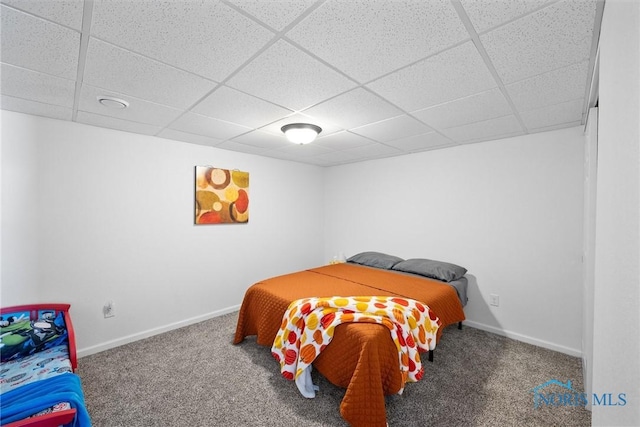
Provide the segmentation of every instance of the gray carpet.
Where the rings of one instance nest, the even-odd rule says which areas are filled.
[[[267,347],[259,346],[250,338],[235,346],[231,344],[237,319],[237,312],[80,359],[78,372],[82,379],[88,410],[95,426],[305,426],[348,426],[339,414],[339,405],[345,390],[336,387],[314,372],[313,378],[322,388],[315,399],[303,399],[294,384],[280,376],[278,366]],[[579,359],[468,327],[458,330],[450,326],[436,350],[434,363],[425,362],[425,376],[420,382],[408,384],[403,394],[387,397],[387,419],[390,427],[455,426],[590,426],[590,412],[581,407],[543,405],[536,409],[531,389],[551,379],[571,382],[574,390],[583,391],[581,367]],[[563,392],[556,386],[550,386],[545,392]]]

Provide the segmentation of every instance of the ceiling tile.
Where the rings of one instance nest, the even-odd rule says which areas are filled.
[[[107,128],[129,132],[150,135],[154,135],[160,131],[161,127],[151,125],[128,121],[116,118],[104,116],[87,112],[79,111],[77,114],[77,122],[95,126]]]
[[[302,0],[292,1],[282,0],[265,2],[264,0],[231,0],[230,3],[253,16],[267,25],[278,31],[282,30],[316,2],[315,0]]]
[[[340,69],[359,82],[366,82],[451,46],[469,37],[455,10],[449,1],[441,0],[419,1],[328,1],[312,13],[286,35],[291,39],[324,60]]]
[[[277,159],[289,161],[301,162],[301,160],[292,155],[287,152],[286,152],[279,150],[264,150],[261,155]]]
[[[314,164],[325,166],[350,163],[358,160],[358,158],[355,154],[344,151],[331,151],[326,153],[317,155],[313,157]]]
[[[583,1],[562,1],[480,36],[481,41],[503,83],[508,84],[562,67],[589,59],[591,48],[596,6],[595,0],[585,0]]]
[[[158,104],[127,96],[116,92],[108,91],[87,85],[83,85],[81,91],[78,109],[82,111],[90,112],[106,116],[118,118],[125,120],[155,125],[162,126],[166,126],[184,111]],[[127,108],[121,109],[106,107],[98,102],[98,96],[110,96],[125,100],[130,104]]]
[[[190,133],[192,133],[222,140],[228,139],[250,131],[250,128],[238,125],[234,123],[223,121],[193,113],[188,112],[171,124],[170,128]]]
[[[483,91],[498,86],[482,60],[473,43],[468,42],[462,45],[439,54],[375,81],[367,85],[372,90],[406,111],[412,111],[428,107]]]
[[[567,128],[574,127],[582,126],[584,123],[581,119],[580,121],[578,121],[563,123],[556,125],[552,125],[550,126],[533,129],[530,130],[530,133],[537,133],[550,131]]]
[[[552,105],[584,97],[586,89],[588,72],[588,62],[584,62],[559,69],[505,86],[507,91],[518,111],[522,112],[539,108],[548,105]]]
[[[403,151],[413,152],[426,150],[445,146],[456,145],[456,143],[448,138],[436,132],[431,132],[426,134],[416,135],[385,143],[385,144],[399,149]]]
[[[226,78],[271,40],[273,33],[219,1],[118,1],[96,0],[93,9],[92,35],[117,45],[177,67],[220,82]]]
[[[374,144],[375,142],[362,136],[346,131],[341,131],[327,136],[318,138],[316,142],[318,144],[334,150],[341,150]]]
[[[474,27],[478,33],[484,32],[486,30],[502,24],[524,15],[542,7],[550,3],[554,0],[485,0],[481,1],[475,0],[460,0]]]
[[[278,149],[277,151],[285,154],[288,158],[295,159],[300,159],[318,155],[325,154],[332,152],[333,150],[311,143],[313,144],[306,144],[302,145],[298,144],[290,144],[284,147]]]
[[[584,99],[581,98],[576,100],[532,110],[521,114],[523,121],[528,129],[546,128],[546,127],[558,125],[565,123],[573,123],[582,119]]]
[[[232,122],[250,127],[260,127],[277,120],[292,114],[293,112],[273,104],[243,93],[231,88],[224,86],[220,86],[210,95],[193,108],[192,111],[203,115]]]
[[[248,145],[243,144],[232,141],[225,141],[215,147],[217,148],[250,154],[261,155],[265,155],[265,153],[269,151],[265,149]]]
[[[462,98],[425,109],[412,112],[412,115],[419,119],[433,128],[438,129],[443,129],[503,116],[511,114],[512,110],[501,91],[497,88],[488,91]]]
[[[464,144],[470,144],[482,142],[493,141],[508,138],[525,135],[524,131],[515,131],[507,133],[498,135],[492,135],[480,137],[469,140],[464,141]]]
[[[2,94],[15,97],[39,102],[67,107],[72,107],[74,102],[75,81],[52,76],[38,72],[5,64],[1,64],[0,89]]]
[[[352,128],[375,122],[403,114],[402,111],[382,99],[378,96],[362,88],[356,88],[304,111],[304,113],[336,124],[344,128]]]
[[[302,159],[297,162],[316,166],[323,167],[331,166],[335,164],[340,164],[338,163],[331,163],[327,160],[326,160],[320,155],[316,156]]]
[[[217,146],[223,141],[218,139],[190,133],[180,131],[173,129],[164,129],[156,136],[163,138],[179,141],[182,141],[200,145],[209,146]]]
[[[486,138],[499,137],[506,134],[524,133],[521,126],[514,115],[511,115],[475,123],[443,130],[441,132],[451,139],[457,142],[466,142]]]
[[[246,145],[257,147],[264,149],[276,149],[291,145],[291,143],[282,135],[276,135],[269,133],[263,132],[259,130],[258,130],[241,135],[233,139],[233,141]]]
[[[125,50],[91,37],[89,45],[83,83],[158,103],[184,109],[188,108],[214,88],[216,84],[208,80]]]
[[[69,79],[76,79],[78,63],[78,55],[80,44],[80,33],[70,29],[13,9],[2,5],[1,10],[1,42],[2,62]]]
[[[63,120],[71,120],[72,116],[72,109],[68,107],[64,107],[56,105],[46,104],[34,101],[2,95],[0,99],[0,107],[5,110],[46,117]]]
[[[293,110],[299,111],[354,87],[355,83],[288,43],[281,40],[273,45],[234,76],[226,84],[247,93],[251,93],[263,99]]]
[[[320,118],[300,113],[294,114],[275,122],[261,128],[262,131],[284,138],[284,134],[281,130],[282,126],[293,123],[310,123],[319,126],[322,130],[320,134],[321,136],[325,136],[343,130],[334,124]]]
[[[396,148],[386,145],[378,143],[374,143],[366,146],[357,147],[344,150],[347,154],[350,154],[361,160],[395,156],[403,153],[402,151]]]
[[[407,115],[403,115],[350,130],[358,134],[375,140],[379,142],[386,142],[432,131],[432,129],[419,121]]]
[[[79,31],[81,30],[82,22],[84,0],[67,0],[45,1],[23,0],[2,0],[1,2],[21,10],[44,18]]]

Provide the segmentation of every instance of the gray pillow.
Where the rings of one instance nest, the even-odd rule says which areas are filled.
[[[409,259],[396,264],[391,268],[394,270],[416,274],[443,281],[450,282],[459,279],[466,274],[467,270],[463,267],[454,264],[426,259]]]
[[[395,265],[404,260],[398,257],[378,252],[369,251],[365,252],[359,253],[347,259],[347,262],[373,267],[384,269],[391,269]]]

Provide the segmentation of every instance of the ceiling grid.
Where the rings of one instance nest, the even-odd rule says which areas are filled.
[[[123,0],[60,0],[39,3],[28,0],[0,0],[0,85],[2,109],[165,138],[178,141],[323,166],[330,166],[479,142],[585,124],[604,1],[600,0],[400,0],[396,1],[230,0],[199,2],[180,0],[166,2]],[[290,122],[312,123],[323,129],[313,144],[299,146],[289,143],[279,129]],[[124,99],[129,105],[126,109],[109,109],[98,102],[99,97]]]

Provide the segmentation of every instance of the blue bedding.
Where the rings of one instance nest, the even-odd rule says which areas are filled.
[[[69,372],[21,386],[2,394],[0,412],[2,425],[23,419],[62,402],[69,402],[72,408],[76,409],[77,413],[73,422],[68,425],[75,427],[89,427],[91,423],[85,404],[79,376]]]
[[[21,359],[14,359],[8,362],[2,363],[0,373],[0,393],[4,394],[12,389],[20,387],[29,383],[59,375],[66,372],[72,372],[67,345],[60,345],[25,357]]]

